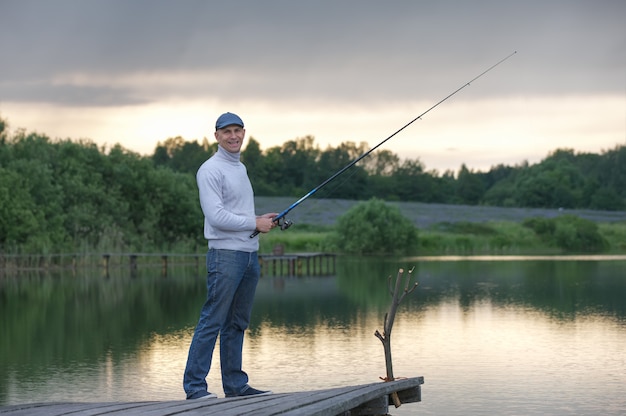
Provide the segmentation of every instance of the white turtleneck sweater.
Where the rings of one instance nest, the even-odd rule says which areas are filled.
[[[250,238],[256,227],[256,220],[253,190],[245,167],[240,161],[240,153],[229,153],[218,145],[218,151],[200,166],[196,176],[201,207],[204,214],[204,234],[210,248],[235,250],[249,252],[258,251],[258,236]]]

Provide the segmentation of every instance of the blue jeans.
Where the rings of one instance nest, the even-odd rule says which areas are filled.
[[[242,352],[244,333],[248,327],[255,293],[260,274],[257,252],[249,252],[209,249],[206,257],[207,271],[207,298],[202,308],[197,326],[189,349],[188,358],[184,375],[183,386],[188,398],[199,392],[207,391],[206,377],[210,370],[213,353],[218,334],[220,338],[220,361],[224,394],[238,394],[247,389],[248,377],[242,369]]]

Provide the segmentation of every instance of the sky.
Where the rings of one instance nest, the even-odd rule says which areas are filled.
[[[473,171],[486,171],[499,164],[538,163],[556,149],[601,153],[626,143],[626,0],[424,1],[319,0],[211,1],[189,0],[0,0],[0,117],[8,122],[11,134],[21,129],[59,139],[87,139],[109,148],[117,143],[132,151],[150,156],[159,142],[178,136],[191,141],[213,140],[215,119],[224,111],[236,112],[244,120],[247,136],[259,141],[262,151],[310,135],[321,150],[347,142],[375,146],[453,92],[459,91],[379,147],[406,159],[419,159],[429,171],[457,171],[463,163]],[[512,53],[513,55],[469,85],[469,81]]]

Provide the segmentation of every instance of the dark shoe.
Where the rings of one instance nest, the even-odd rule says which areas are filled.
[[[205,391],[199,391],[188,397],[187,398],[188,400],[197,399],[208,399],[217,398],[216,394]]]
[[[255,396],[268,395],[273,394],[272,391],[266,391],[258,390],[254,388],[250,387],[249,387],[242,392],[238,394],[227,394],[226,397],[238,397]]]

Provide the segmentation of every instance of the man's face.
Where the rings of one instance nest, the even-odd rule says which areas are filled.
[[[215,131],[215,137],[220,146],[230,153],[235,153],[240,152],[245,134],[245,130],[243,127],[236,125],[230,125]]]

